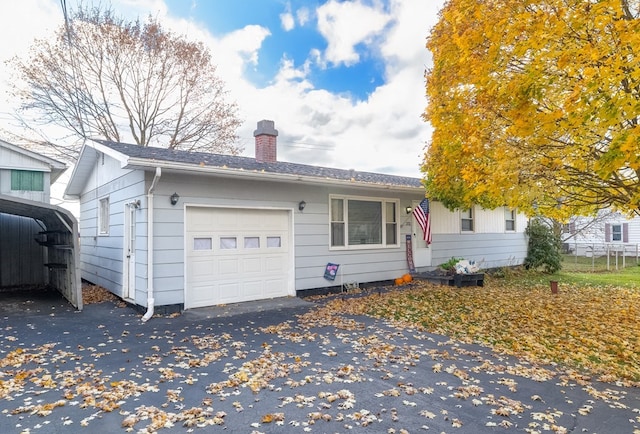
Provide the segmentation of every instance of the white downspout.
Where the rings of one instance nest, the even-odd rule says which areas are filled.
[[[148,321],[154,314],[154,280],[153,269],[154,265],[153,258],[154,249],[153,236],[154,217],[153,192],[162,174],[160,167],[156,167],[154,178],[147,194],[147,252],[147,310],[141,320],[144,322]]]

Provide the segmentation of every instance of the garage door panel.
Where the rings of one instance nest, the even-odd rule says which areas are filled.
[[[188,272],[195,276],[200,277],[204,277],[209,276],[213,274],[213,269],[211,261],[207,259],[201,260],[194,259],[190,264]]]
[[[268,273],[273,272],[285,272],[284,265],[285,265],[282,260],[280,256],[271,256],[264,259],[264,271]]]
[[[190,298],[192,302],[193,307],[198,307],[207,306],[211,298],[216,298],[216,294],[214,292],[214,288],[210,285],[200,285],[192,287],[192,294],[190,294]]]
[[[263,272],[262,267],[262,259],[259,257],[250,257],[246,258],[243,258],[242,263],[242,273],[259,273]]]
[[[290,223],[289,212],[284,210],[229,209],[187,207],[187,287],[185,301],[186,308],[262,299],[287,295],[292,262],[289,251],[290,237],[289,231]]]
[[[257,299],[262,298],[263,286],[263,282],[259,280],[255,280],[251,281],[246,281],[243,286],[243,291],[244,301]]]
[[[267,280],[263,282],[265,290],[265,293],[271,296],[277,296],[281,291],[283,286],[287,284],[285,279],[270,279],[272,280]]]
[[[239,266],[240,258],[229,258],[227,259],[219,259],[216,261],[219,267],[218,274],[222,276],[233,274],[237,274],[240,268]]]

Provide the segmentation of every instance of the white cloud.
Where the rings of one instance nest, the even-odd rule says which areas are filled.
[[[300,26],[304,26],[310,19],[310,12],[308,8],[304,7],[302,7],[296,11],[296,17]]]
[[[357,101],[316,88],[307,78],[305,67],[295,69],[291,62],[283,63],[279,79],[274,85],[256,92],[257,106],[271,107],[269,118],[275,120],[280,133],[279,139],[280,157],[289,161],[308,162],[312,153],[312,163],[336,167],[420,176],[419,168],[425,143],[429,137],[431,129],[420,117],[426,105],[423,73],[430,60],[425,44],[429,29],[436,20],[442,1],[426,2],[411,0],[392,0],[388,16],[359,2],[337,4],[332,0],[320,8],[318,14],[324,14],[326,22],[332,24],[324,29],[330,36],[329,47],[324,55],[317,48],[310,51],[309,60],[322,66],[323,62],[348,63],[345,59],[358,59],[354,47],[359,43],[367,43],[369,49],[377,53],[385,67],[385,82],[374,90],[366,101]],[[379,22],[344,32],[342,39],[333,36],[348,23],[360,22],[369,13],[379,18]],[[251,128],[255,128],[255,121],[248,117],[247,122]],[[253,146],[248,140],[246,145],[249,155]]]
[[[359,0],[348,2],[339,2],[335,0],[330,0],[318,8],[316,12],[318,17],[318,30],[327,41],[328,45],[324,55],[327,61],[334,65],[344,64],[348,66],[357,63],[360,57],[356,49],[357,44],[369,44],[373,41],[375,36],[379,35],[391,18],[379,8],[371,7],[364,4]]]
[[[282,28],[286,31],[290,31],[294,29],[295,27],[295,21],[293,15],[289,12],[285,12],[281,14],[280,15],[280,19]]]
[[[426,63],[431,61],[431,57],[425,46],[429,29],[436,23],[439,10],[442,6],[442,1],[429,1],[425,2],[406,0],[391,0],[391,14],[394,18],[391,26],[383,39],[381,46],[381,54],[386,60],[387,66],[392,74],[394,68],[402,68],[409,64]]]
[[[219,69],[227,70],[241,74],[245,64],[254,65],[258,65],[258,52],[265,38],[269,36],[270,32],[267,28],[257,25],[249,25],[225,35],[222,39],[213,41],[213,54]]]
[[[225,82],[231,99],[237,101],[244,123],[239,132],[246,155],[253,156],[253,131],[258,120],[273,119],[279,132],[279,160],[414,176],[420,176],[419,168],[424,142],[429,139],[430,127],[419,118],[426,104],[423,73],[430,60],[424,45],[430,27],[437,18],[437,11],[445,0],[392,0],[387,11],[369,6],[362,0],[346,2],[328,1],[318,9],[319,28],[329,44],[326,51],[311,49],[308,61],[300,66],[283,56],[277,73],[266,87],[256,87],[245,78],[246,70],[260,65],[259,52],[271,30],[259,25],[249,25],[217,38],[200,23],[170,16],[161,0],[146,0],[145,4],[132,0],[122,0],[112,5],[118,13],[136,14],[127,17],[154,15],[175,32],[202,41],[210,48],[220,76]],[[364,44],[379,57],[385,68],[385,82],[374,90],[365,101],[358,101],[320,89],[311,79],[309,74],[312,64],[345,65],[359,61],[357,49]],[[22,0],[11,4],[16,12],[0,16],[0,37],[13,43],[0,45],[1,59],[16,52],[25,52],[35,36],[51,30],[63,21],[58,0]],[[294,13],[299,26],[309,22],[310,10],[300,9]],[[0,107],[0,112],[6,112],[5,107]]]
[[[3,5],[3,12],[0,16],[0,38],[3,42],[0,46],[0,61],[3,66],[0,70],[0,93],[3,104],[0,108],[0,118],[4,120],[9,118],[16,104],[9,100],[10,96],[7,94],[12,90],[11,81],[12,69],[4,63],[17,55],[27,54],[35,38],[46,38],[59,26],[64,22],[63,15],[59,2],[53,1],[25,0],[18,2],[9,2]]]

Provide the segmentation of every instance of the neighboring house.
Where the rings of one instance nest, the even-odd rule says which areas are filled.
[[[50,186],[67,169],[63,163],[1,140],[0,141],[0,289],[36,289],[46,287],[52,287],[58,290],[78,309],[82,309],[81,284],[79,270],[78,243],[78,228],[77,221],[69,211],[50,204]]]
[[[178,151],[103,141],[90,141],[85,144],[66,190],[66,197],[80,199],[82,278],[106,288],[131,303],[147,308],[146,320],[157,310],[168,311],[298,294],[307,290],[338,285],[342,282],[373,282],[390,280],[408,272],[407,246],[417,270],[428,270],[454,256],[482,261],[484,268],[520,264],[526,255],[525,218],[511,211],[474,209],[463,213],[448,211],[438,203],[431,203],[433,243],[427,246],[411,212],[424,196],[421,179],[297,164],[277,161],[277,132],[272,121],[260,121],[255,132],[256,158]],[[340,264],[337,281],[323,278],[327,263]]]
[[[638,251],[640,244],[640,217],[627,218],[622,213],[603,210],[594,217],[573,217],[562,229],[562,238],[565,250],[581,256],[594,254],[601,255],[610,252],[625,252],[625,255],[638,256]]]

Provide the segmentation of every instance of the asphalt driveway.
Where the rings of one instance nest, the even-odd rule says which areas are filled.
[[[488,348],[451,341],[446,337],[398,327],[366,317],[331,316],[319,308],[322,304],[291,298],[189,311],[173,317],[155,317],[143,325],[139,314],[129,307],[110,302],[88,305],[78,313],[55,293],[44,297],[0,297],[0,433],[218,432],[376,432],[489,433],[496,432],[563,433],[640,433],[640,390],[592,382],[575,373],[559,372],[554,367],[533,366],[513,358],[494,354]]]

